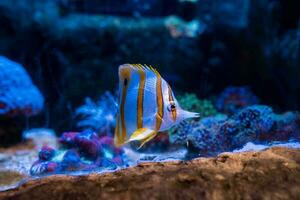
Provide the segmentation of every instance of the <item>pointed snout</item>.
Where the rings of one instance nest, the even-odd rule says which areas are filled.
[[[181,110],[180,114],[181,114],[183,119],[193,118],[197,118],[200,117],[200,113],[191,112],[183,110]]]

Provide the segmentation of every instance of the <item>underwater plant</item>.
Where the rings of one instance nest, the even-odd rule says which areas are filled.
[[[218,114],[218,113],[211,101],[205,99],[201,100],[195,95],[197,94],[189,93],[184,93],[186,94],[180,95],[178,97],[178,101],[183,109],[184,109],[199,113],[201,118],[211,116]]]
[[[225,88],[217,98],[215,102],[215,105],[219,112],[225,113],[226,114],[231,115],[237,112],[241,109],[247,106],[249,106],[260,103],[258,97],[254,94],[252,92],[248,87],[235,87],[231,86],[226,88]]]
[[[107,91],[99,98],[100,99],[96,102],[92,101],[90,98],[86,98],[85,103],[85,104],[76,109],[76,115],[79,119],[78,123],[77,121],[77,126],[83,129],[90,129],[100,134],[101,135],[112,135],[116,122],[115,117],[117,112],[117,108],[116,97],[111,93]]]

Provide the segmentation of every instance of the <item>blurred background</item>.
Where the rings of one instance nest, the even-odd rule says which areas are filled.
[[[300,106],[300,16],[300,1],[294,0],[102,0],[0,0],[0,54],[22,65],[31,77],[33,83],[40,91],[44,99],[44,109],[37,115],[31,117],[17,116],[12,117],[1,116],[0,127],[3,131],[12,133],[35,127],[44,127],[53,129],[58,132],[76,129],[75,110],[84,103],[86,97],[96,99],[107,90],[115,93],[118,81],[117,73],[118,65],[126,63],[144,63],[153,65],[171,85],[176,94],[193,93],[199,98],[212,100],[228,86],[246,86],[259,98],[261,103],[271,105],[277,113],[286,110],[299,110]],[[7,144],[19,140],[13,137],[1,137],[2,142]],[[0,86],[5,80],[4,72],[0,71]],[[18,74],[10,73],[13,78],[18,79]],[[21,137],[19,133],[15,137]]]

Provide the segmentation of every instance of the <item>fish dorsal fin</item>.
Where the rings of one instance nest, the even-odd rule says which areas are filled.
[[[136,72],[144,71],[145,72],[149,74],[149,73],[157,76],[161,76],[157,70],[153,67],[150,65],[142,64],[144,65],[140,64],[122,64],[124,65],[120,65],[119,70],[119,72],[125,69],[133,71],[133,73]]]
[[[125,79],[129,80],[133,77],[139,77],[143,75],[145,79],[145,93],[151,93],[155,95],[157,94],[155,93],[156,87],[156,83],[155,81],[157,77],[161,77],[159,73],[156,69],[149,65],[135,64],[124,64],[119,66],[119,82],[120,84],[124,84]],[[130,84],[128,89],[129,93],[131,92],[135,92],[134,90],[140,89],[139,88],[139,81],[133,81],[133,84]]]

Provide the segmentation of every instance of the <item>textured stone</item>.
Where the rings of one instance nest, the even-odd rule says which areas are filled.
[[[143,163],[135,167],[125,169],[111,173],[97,174],[92,174],[84,176],[73,176],[59,175],[51,176],[41,179],[32,180],[24,184],[19,188],[0,193],[0,199],[21,199],[23,200],[30,199],[134,199],[210,199],[214,200],[221,199],[299,199],[300,195],[300,149],[294,149],[280,148],[276,147],[260,152],[234,153],[224,153],[214,158],[201,158],[190,161],[184,162]]]

